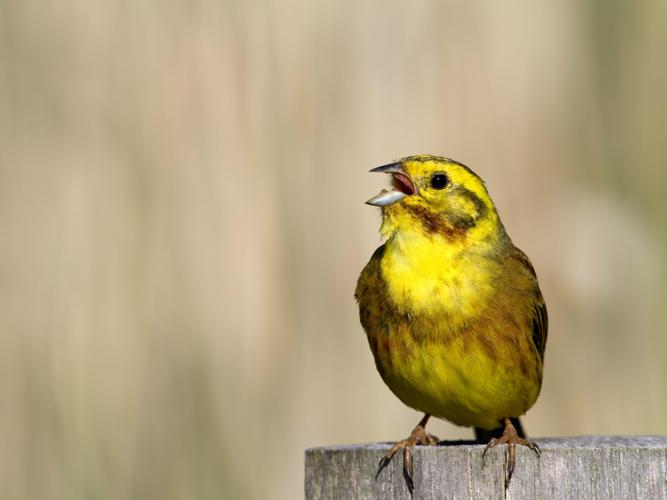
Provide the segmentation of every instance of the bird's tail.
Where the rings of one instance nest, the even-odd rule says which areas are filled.
[[[503,422],[499,422],[498,426],[491,430],[482,429],[477,427],[474,428],[475,432],[475,438],[479,443],[484,444],[488,443],[493,438],[499,438],[503,435],[504,427]],[[518,417],[511,417],[510,419],[512,424],[515,428],[519,437],[526,438],[524,430]]]

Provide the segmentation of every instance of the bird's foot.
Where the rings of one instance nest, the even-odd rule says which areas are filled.
[[[504,444],[508,444],[507,455],[507,471],[505,483],[505,488],[508,488],[515,466],[515,448],[517,444],[525,446],[534,451],[539,459],[540,453],[539,446],[535,443],[519,436],[515,428],[508,417],[504,421],[505,428],[501,438],[492,438],[488,443],[483,453],[483,461],[488,450],[498,445]]]
[[[411,494],[414,488],[413,479],[413,461],[412,459],[414,446],[419,445],[426,446],[439,444],[439,439],[435,436],[425,431],[425,424],[428,419],[426,416],[414,429],[409,437],[396,443],[392,447],[380,461],[378,470],[376,476],[376,481],[381,471],[391,462],[391,460],[401,449],[403,453],[403,474],[408,488]]]

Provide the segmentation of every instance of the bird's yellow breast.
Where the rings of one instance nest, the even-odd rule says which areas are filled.
[[[432,317],[436,316],[452,330],[478,316],[485,307],[494,290],[494,278],[498,273],[498,264],[484,254],[487,249],[478,247],[472,252],[464,240],[449,243],[444,237],[438,235],[426,236],[418,232],[404,232],[396,235],[388,245],[381,263],[381,273],[387,284],[388,297],[395,305],[399,312]]]

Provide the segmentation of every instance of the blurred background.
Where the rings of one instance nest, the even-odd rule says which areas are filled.
[[[412,153],[448,155],[472,167],[485,179],[514,242],[532,257],[551,317],[543,394],[523,422],[532,437],[589,434],[654,434],[667,432],[667,195],[667,64],[667,4],[663,2],[581,1],[546,2],[360,1],[353,5],[331,0],[199,1],[172,0],[31,2],[4,0],[0,3],[0,497],[4,499],[137,499],[300,498],[305,448],[319,445],[396,440],[406,436],[421,416],[401,404],[380,381],[357,316],[353,293],[358,274],[378,244],[379,211],[362,203],[388,182],[367,170]],[[431,430],[442,438],[470,438],[473,431],[434,421]]]

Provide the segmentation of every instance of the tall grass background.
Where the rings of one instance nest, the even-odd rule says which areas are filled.
[[[395,399],[377,376],[352,296],[357,275],[378,244],[378,210],[363,205],[387,180],[366,170],[406,155],[426,152],[450,156],[471,166],[485,179],[514,242],[531,256],[548,304],[551,322],[542,395],[524,421],[530,435],[667,433],[667,164],[667,4],[662,2],[580,1],[443,2],[262,0],[253,2],[223,0],[41,1],[3,0],[0,5],[0,497],[4,499],[129,499],[300,498],[305,447],[403,438],[420,417]],[[470,437],[472,431],[436,421],[431,429],[442,438]]]

